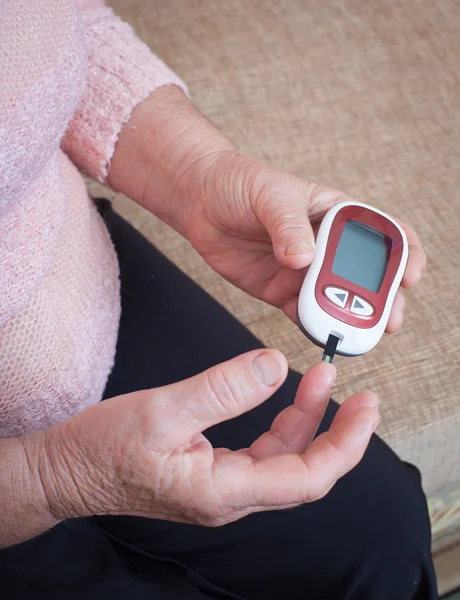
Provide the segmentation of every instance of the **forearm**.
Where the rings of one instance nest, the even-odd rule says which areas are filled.
[[[192,204],[190,181],[195,177],[198,165],[222,151],[233,151],[234,147],[197,109],[181,90],[175,86],[165,86],[157,90],[145,101],[137,106],[120,134],[111,163],[108,176],[108,183],[116,190],[125,194],[183,234],[186,220]]]

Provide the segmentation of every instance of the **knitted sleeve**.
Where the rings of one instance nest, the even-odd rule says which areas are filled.
[[[184,83],[136,36],[131,27],[115,15],[111,9],[105,6],[103,0],[76,0],[84,32],[88,56],[88,67],[86,91],[62,141],[62,148],[80,170],[95,179],[103,182],[107,176],[110,162],[120,130],[129,117],[134,107],[145,99],[157,88],[165,85],[174,84],[186,91]]]

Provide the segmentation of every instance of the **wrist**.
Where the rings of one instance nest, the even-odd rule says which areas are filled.
[[[58,482],[61,478],[50,458],[49,449],[48,431],[41,431],[22,436],[18,439],[22,446],[22,453],[24,469],[27,474],[27,481],[28,497],[44,520],[48,521],[48,528],[62,520],[75,516],[71,510],[67,511],[63,510],[65,502],[61,502],[61,495]]]
[[[120,134],[109,171],[108,182],[113,188],[127,195],[150,211],[184,235],[189,214],[193,211],[193,205],[196,199],[197,182],[202,178],[214,156],[234,149],[230,143],[197,109],[181,90],[175,86],[166,86],[156,90],[149,98],[135,108],[129,121]]]
[[[92,515],[93,513],[86,502],[83,491],[87,483],[82,469],[84,465],[78,460],[77,441],[72,438],[72,432],[68,424],[71,420],[57,425],[45,431],[38,432],[19,438],[22,444],[25,460],[28,467],[31,493],[39,502],[41,512],[47,515],[51,526],[67,519]]]
[[[15,506],[16,513],[27,515],[28,524],[26,533],[17,532],[18,540],[15,532],[11,532],[9,543],[15,543],[31,536],[47,530],[57,524],[62,518],[57,516],[49,502],[49,495],[48,491],[50,488],[49,473],[42,470],[43,458],[46,451],[45,432],[37,432],[11,439],[14,444],[12,448],[11,457],[14,461],[13,478],[9,487],[10,503]]]

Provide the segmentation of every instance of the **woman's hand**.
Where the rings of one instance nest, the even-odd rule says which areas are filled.
[[[158,90],[147,100],[136,108],[130,120],[120,135],[109,173],[109,183],[143,205],[186,236],[212,268],[246,292],[284,310],[291,319],[295,320],[296,302],[306,270],[313,260],[316,232],[323,216],[334,204],[350,199],[343,193],[302,180],[291,174],[272,168],[238,152],[228,140],[204,118],[178,88],[171,86]],[[410,254],[402,285],[408,289],[417,283],[425,269],[426,258],[416,233],[409,227],[401,223],[408,237]],[[396,331],[403,324],[404,296],[399,290],[387,326],[387,332]]]
[[[195,179],[190,194],[194,199],[193,207],[186,225],[186,236],[211,267],[230,281],[250,294],[280,308],[295,322],[297,300],[306,271],[314,258],[316,233],[323,217],[334,204],[352,199],[341,192],[302,180],[289,173],[268,167],[253,159],[231,150],[225,150],[204,158],[195,165]],[[401,223],[408,237],[410,251],[408,263],[402,282],[403,287],[412,288],[419,280],[425,267],[426,259],[416,233],[409,227]],[[404,297],[400,289],[396,297],[386,331],[395,332],[403,323]]]
[[[289,507],[321,498],[331,489],[335,482],[359,462],[379,419],[376,396],[370,392],[362,392],[350,398],[340,407],[329,430],[313,440],[327,405],[336,368],[325,363],[316,364],[304,376],[293,404],[277,416],[270,429],[249,447],[234,452],[224,448],[214,449],[202,433],[211,426],[239,415],[262,403],[280,387],[287,374],[287,365],[284,356],[273,350],[256,350],[231,360],[183,382],[161,388],[137,392],[105,401],[46,431],[29,438],[26,448],[30,456],[29,463],[40,473],[45,502],[55,519],[101,514],[127,514],[217,527],[253,512]]]

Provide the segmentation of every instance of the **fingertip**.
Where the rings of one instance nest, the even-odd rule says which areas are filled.
[[[342,426],[342,424],[347,422],[347,421],[354,412],[366,408],[378,409],[379,405],[379,398],[373,391],[365,390],[357,393],[346,399],[340,406],[330,426],[330,430],[334,430]]]
[[[410,289],[415,286],[418,281],[412,281],[411,277],[406,274],[405,274],[402,280],[401,281],[401,287],[405,289]]]
[[[406,289],[410,289],[416,286],[420,281],[423,275],[423,269],[413,271],[412,268],[410,271],[406,271],[400,284],[402,288]]]
[[[305,246],[302,240],[301,242],[293,242],[293,244],[301,244],[304,248],[302,251],[300,248],[296,251],[288,246],[288,248],[275,253],[278,260],[283,266],[293,270],[300,270],[310,266],[314,258],[315,251],[307,242]]]
[[[403,323],[404,317],[403,311],[399,310],[393,313],[390,317],[386,327],[386,333],[390,334],[395,333],[401,329]]]
[[[393,333],[399,330],[402,326],[404,318],[405,302],[405,297],[401,289],[399,289],[396,296],[385,331],[388,333]]]
[[[323,398],[325,394],[327,398],[329,398],[332,387],[336,378],[337,372],[334,365],[322,361],[310,367],[305,373],[298,388],[297,397],[306,395],[310,396],[312,392],[319,395]]]
[[[372,391],[368,390],[364,390],[360,395],[360,406],[365,407],[378,408],[380,403],[378,395]]]
[[[401,287],[408,289],[415,287],[419,283],[425,272],[427,264],[427,258],[425,253],[420,246],[410,245],[409,248],[409,258],[405,273],[401,282]]]
[[[332,386],[334,383],[337,376],[337,370],[335,365],[331,363],[324,361],[320,361],[322,362],[317,363],[317,368],[322,370],[323,375],[327,380],[328,385]]]

